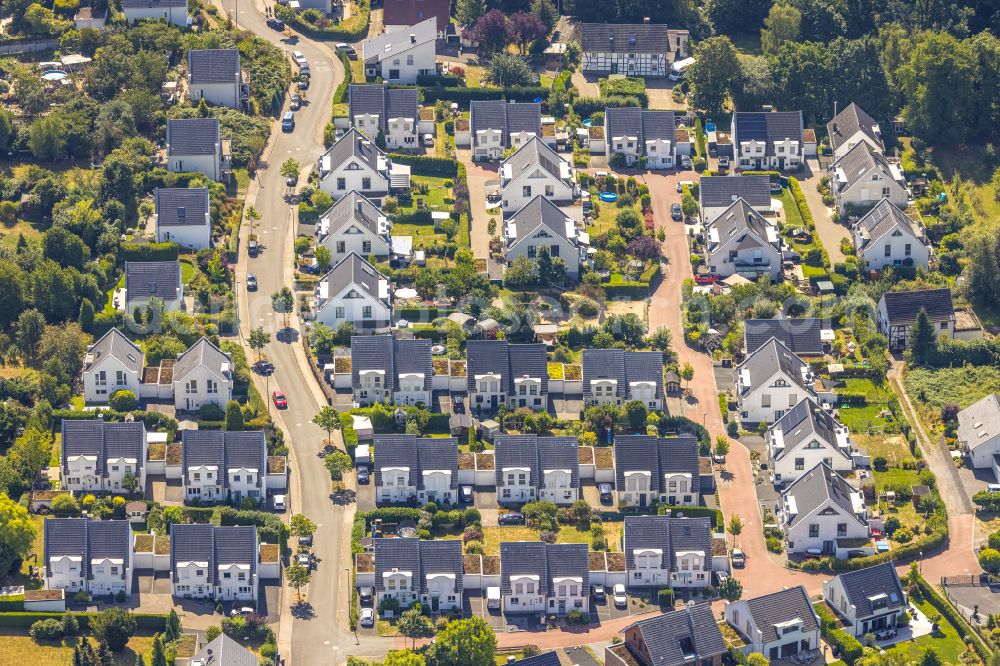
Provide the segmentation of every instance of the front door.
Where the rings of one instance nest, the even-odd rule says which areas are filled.
[[[830,554],[835,552],[834,541],[830,540],[823,542],[823,550],[824,554]]]
[[[641,507],[645,507],[646,505],[646,495],[642,492],[639,496],[639,506]]]
[[[439,609],[439,597],[434,595],[431,599],[431,608],[432,612],[437,612]]]

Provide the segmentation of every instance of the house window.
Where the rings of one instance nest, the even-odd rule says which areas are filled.
[[[558,245],[552,245],[550,248],[550,256],[553,257],[559,257],[559,249],[560,249]]]
[[[795,470],[800,470],[798,471],[804,470],[804,458],[796,458],[795,461]]]
[[[904,249],[904,256],[911,256],[912,252],[911,243],[906,243]]]
[[[947,330],[948,326],[948,322],[947,321],[944,321],[940,322],[940,329],[943,330]]]
[[[847,537],[847,523],[839,523],[837,526],[837,537]]]
[[[118,386],[122,386],[126,384],[125,372],[119,369],[116,373],[116,383]]]
[[[890,190],[887,186],[882,189],[882,197],[887,199],[890,195]]]
[[[529,186],[523,186],[522,189],[522,196],[528,198],[526,197],[531,197],[531,187]]]
[[[106,372],[102,370],[96,374],[95,383],[96,386],[107,386]]]
[[[343,241],[337,241],[336,244],[336,253],[341,254],[345,253],[346,249],[345,242]]]
[[[345,190],[346,188],[346,179],[344,178],[337,178],[336,185],[336,189],[339,190]]]
[[[819,538],[819,524],[809,524],[809,538]]]
[[[889,244],[885,244],[884,249],[884,256],[886,257],[890,257],[891,255],[891,245]]]
[[[368,319],[372,318],[372,307],[370,306],[364,306],[363,309],[363,318]]]
[[[529,245],[527,249],[527,255],[529,259],[533,259],[536,258],[536,248],[535,246],[531,246]]]
[[[371,181],[370,177],[363,177],[362,180],[362,190],[370,190],[371,188]]]
[[[371,253],[371,241],[363,241],[362,245],[362,249],[363,253],[367,253],[365,254]]]
[[[341,306],[339,306],[335,308],[335,318],[340,319],[346,318],[345,317],[345,308]]]
[[[193,394],[197,393],[197,380],[191,380],[186,383],[185,390],[186,394]]]
[[[762,408],[770,408],[771,404],[771,395],[764,393],[766,394],[762,394],[761,400],[761,404]]]
[[[218,394],[218,383],[214,380],[207,380],[207,394]]]

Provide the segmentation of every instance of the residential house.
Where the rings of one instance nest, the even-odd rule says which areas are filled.
[[[243,83],[239,49],[191,49],[188,53],[188,92],[191,103],[197,106],[203,98],[208,104],[239,109],[249,93],[249,87]]]
[[[362,56],[366,77],[372,78],[378,77],[392,84],[416,84],[419,76],[433,76],[437,74],[436,61],[437,18],[431,17],[404,30],[384,33],[366,40],[362,44]]]
[[[439,504],[455,504],[458,499],[458,454],[457,441],[453,438],[419,438],[415,435],[401,434],[375,435],[374,445],[376,500],[378,504],[400,504],[415,501],[421,505],[431,502]]]
[[[386,258],[391,254],[391,231],[392,223],[372,201],[356,191],[351,191],[340,198],[325,212],[320,216],[316,229],[318,242],[330,250],[331,260],[335,265],[352,253],[362,257]]]
[[[143,262],[125,261],[125,309],[127,315],[133,315],[137,308],[144,310],[148,308],[151,298],[158,298],[165,312],[183,309],[183,286],[179,261],[172,261],[149,261]]]
[[[832,149],[834,162],[847,154],[853,147],[862,142],[868,143],[871,148],[879,153],[884,153],[884,144],[879,124],[858,105],[853,102],[838,113],[834,117],[827,125],[827,130],[831,151]]]
[[[190,660],[189,666],[259,666],[260,662],[257,655],[226,634],[219,634],[216,638],[210,641],[199,650]]]
[[[319,188],[336,199],[340,199],[353,190],[369,198],[376,199],[387,195],[392,191],[409,189],[410,183],[410,168],[405,165],[394,164],[387,154],[376,146],[374,142],[356,129],[351,128],[321,156],[318,164],[319,176]]]
[[[892,163],[883,155],[866,142],[860,142],[830,166],[830,190],[835,199],[838,210],[843,213],[850,206],[856,209],[865,209],[885,199],[899,208],[906,208],[909,196],[904,176],[898,164]]]
[[[414,88],[404,88],[392,89],[384,84],[379,85],[349,85],[349,98],[348,117],[351,125],[373,141],[381,134],[388,150],[415,150],[420,146],[419,133],[418,89]]]
[[[550,651],[529,657],[525,657],[514,661],[508,661],[508,666],[561,666],[557,651]]]
[[[977,469],[992,468],[998,480],[1000,480],[1000,433],[1000,395],[993,393],[988,395],[962,410],[958,414],[957,438],[966,455],[970,458],[973,467]]]
[[[827,604],[842,621],[843,630],[861,640],[868,633],[879,632],[899,626],[901,618],[907,611],[907,599],[893,562],[886,562],[867,568],[844,572],[823,583],[823,596]]]
[[[734,112],[732,122],[732,133],[736,162],[740,169],[794,169],[801,166],[808,150],[803,137],[804,124],[801,111],[787,112]],[[816,151],[814,142],[811,150]]]
[[[45,588],[51,590],[60,589],[71,595],[81,591],[88,592],[93,596],[111,596],[121,592],[130,595],[132,590],[132,529],[128,520],[96,520],[89,518],[50,518],[44,521],[44,560]]]
[[[745,359],[736,369],[735,373],[738,404],[743,424],[766,422],[775,423],[790,409],[807,397],[815,398],[812,369],[776,338],[772,338]]]
[[[605,113],[605,132],[608,154],[622,156],[626,165],[631,166],[644,162],[646,169],[670,169],[674,167],[676,158],[682,154],[690,154],[690,143],[686,142],[680,147],[677,142],[675,115],[673,111],[659,111],[645,110],[638,107],[626,107],[622,108],[606,108]],[[609,24],[607,28],[616,28]]]
[[[216,118],[167,119],[166,144],[167,169],[173,173],[198,172],[217,182],[228,182],[231,174],[232,162],[231,140],[221,138],[220,121]]]
[[[738,200],[742,199],[757,212],[768,215],[774,211],[770,191],[770,180],[768,176],[758,175],[732,176],[703,176],[699,182],[699,203],[703,224],[709,224],[726,211]]]
[[[687,30],[668,29],[666,25],[645,23],[636,24],[584,23],[580,27],[583,71],[605,75],[618,74],[634,77],[662,77],[667,75],[673,62],[689,56],[689,34]]]
[[[444,39],[450,31],[450,0],[383,0],[383,27],[386,32],[391,33],[407,30],[412,26],[419,24],[432,17],[436,18],[437,39]]]
[[[519,435],[500,435],[495,438],[494,462],[497,494],[497,501],[502,504],[522,504],[537,500],[547,501],[559,505],[568,505],[580,498],[580,486],[578,445],[576,437],[542,437],[532,434]]]
[[[179,598],[210,598],[219,601],[256,601],[258,592],[258,577],[259,541],[256,527],[248,526],[218,527],[210,524],[183,524],[175,523],[170,526],[170,562],[172,595]]]
[[[473,159],[480,160],[499,160],[507,149],[516,148],[526,143],[533,136],[541,136],[541,107],[539,103],[508,103],[502,100],[472,100],[470,104],[470,119],[468,132],[460,132],[456,130],[455,140],[458,147],[471,146]]]
[[[464,571],[461,540],[423,540],[415,538],[374,538],[373,542],[375,566],[375,607],[379,606],[385,599],[396,599],[404,609],[418,602],[432,612],[461,609],[463,604],[464,580]]]
[[[88,348],[84,358],[82,374],[85,402],[90,403],[106,403],[116,392],[127,389],[139,397],[143,370],[144,355],[140,347],[127,338],[120,329],[112,328]]]
[[[543,410],[547,409],[548,377],[547,358],[545,344],[511,344],[502,340],[469,340],[467,344],[467,383],[470,405],[478,409],[493,411],[503,403],[513,407],[529,407]]]
[[[144,464],[147,442],[144,422],[106,422],[101,418],[84,420],[63,419],[61,425],[61,489],[84,492],[96,491],[123,494],[127,492],[131,480],[139,493],[145,489]]]
[[[793,318],[784,317],[771,319],[749,319],[744,321],[744,354],[751,354],[768,342],[772,338],[776,338],[791,351],[800,357],[820,357],[824,355],[822,336],[822,320],[818,318]]]
[[[344,322],[350,323],[357,330],[379,331],[389,328],[391,320],[390,289],[388,279],[380,273],[367,261],[354,253],[350,253],[317,283],[316,320],[330,326],[335,329]]]
[[[954,337],[955,313],[950,288],[940,288],[910,291],[885,292],[878,302],[878,329],[888,337],[890,350],[906,349],[909,345],[909,333],[921,309],[927,313],[932,325],[939,335],[950,339]]]
[[[583,236],[578,230],[575,220],[567,216],[557,205],[539,193],[504,223],[503,232],[507,265],[512,264],[518,257],[525,257],[533,261],[538,259],[540,253],[545,249],[550,257],[560,257],[566,264],[566,273],[569,280],[576,281],[579,275],[580,263],[585,256],[586,248],[583,242]]]
[[[578,196],[578,189],[574,177],[574,170],[567,160],[559,155],[536,135],[532,136],[501,163],[500,171],[502,199],[502,209],[504,213],[512,213],[520,210],[535,198],[541,196],[553,204],[569,204]]]
[[[182,430],[182,475],[186,500],[204,503],[227,503],[238,504],[244,499],[265,501],[267,497],[267,450],[264,431]]]
[[[767,440],[769,459],[775,485],[791,483],[821,462],[838,472],[847,474],[854,470],[854,465],[851,451],[849,430],[811,398],[804,398],[770,427]]]
[[[770,660],[787,659],[798,653],[820,649],[820,624],[804,586],[800,585],[755,598],[725,603],[724,617],[727,623],[740,634],[747,644],[745,651],[761,653]]]
[[[157,188],[154,193],[155,208],[154,213],[154,229],[157,243],[174,242],[183,247],[197,250],[212,247],[212,223],[210,211],[208,188]]]
[[[233,384],[233,365],[231,357],[207,339],[203,337],[180,356],[174,365],[172,377],[175,409],[182,411],[198,411],[203,405],[212,404],[224,409],[232,398]]]
[[[690,602],[679,609],[635,622],[622,630],[622,643],[605,646],[605,666],[722,666],[724,656],[730,653],[709,603]]]
[[[664,390],[663,357],[661,352],[640,352],[615,349],[584,349],[582,357],[583,399],[587,406],[611,404],[619,406],[635,400],[642,402],[649,410],[663,410]]]
[[[763,275],[768,275],[773,281],[782,273],[782,261],[781,240],[777,226],[753,209],[746,201],[739,199],[706,226],[705,233],[707,256],[706,260],[712,274],[726,277],[736,274],[754,280]]]
[[[850,543],[871,538],[863,495],[825,463],[821,462],[801,476],[783,491],[777,504],[775,513],[784,528],[788,553],[807,553],[813,555],[836,555],[839,548],[846,548]]]
[[[131,25],[143,20],[161,20],[167,23],[183,28],[187,26],[188,20],[188,0],[122,0],[121,4],[127,23]]]
[[[627,584],[631,587],[704,588],[712,584],[712,534],[710,518],[674,518],[666,516],[625,516],[623,546],[626,563]]]
[[[543,542],[512,541],[500,543],[501,589],[504,613],[538,613],[550,615],[563,615],[574,610],[589,614],[589,563],[588,548],[586,544],[547,544]]]
[[[614,453],[616,484],[618,503],[631,507],[642,507],[651,506],[656,502],[673,506],[699,506],[701,489],[697,439],[689,435],[665,438],[643,435],[617,436],[614,442]]]
[[[424,339],[397,338],[391,335],[352,336],[351,349],[351,366],[354,401],[361,405],[369,405],[378,402],[409,406],[423,405],[428,406],[432,404],[432,389],[433,375],[431,341]]]
[[[853,240],[857,253],[869,270],[881,270],[888,266],[917,266],[927,269],[932,250],[922,225],[918,222],[911,219],[887,199],[882,199],[858,221],[853,224],[852,229]]]
[[[105,27],[108,12],[107,7],[100,7],[84,6],[79,8],[73,18],[74,26],[77,30],[83,30],[87,29],[100,30]]]

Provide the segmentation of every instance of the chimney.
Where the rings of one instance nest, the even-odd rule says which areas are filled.
[[[411,44],[415,44],[416,42],[416,37],[414,33],[411,33],[410,36],[410,40]]]
[[[608,40],[609,44],[609,51],[614,51],[614,38],[613,36],[609,36]]]
[[[647,24],[646,25],[650,24],[650,17],[648,16],[644,16],[643,19],[643,24]]]
[[[186,216],[186,208],[182,206],[177,208],[177,214],[178,220],[183,221],[185,220]]]

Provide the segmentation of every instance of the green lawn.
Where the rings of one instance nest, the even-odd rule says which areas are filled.
[[[866,433],[869,427],[876,428],[881,428],[887,426],[887,421],[878,415],[885,407],[881,404],[869,404],[861,407],[845,405],[840,405],[838,408],[841,422],[853,433]]]
[[[857,445],[867,451],[873,459],[877,457],[884,457],[892,465],[899,465],[902,461],[914,458],[905,440],[902,435],[878,435],[874,436],[858,435],[853,438]]]
[[[960,656],[965,650],[965,644],[954,627],[943,618],[939,622],[940,633],[933,635],[927,635],[912,641],[898,643],[885,651],[890,654],[902,654],[905,658],[906,663],[919,663],[924,652],[929,648],[933,648],[942,664],[961,664]],[[921,612],[930,617],[939,615],[939,611],[926,601],[922,601],[915,604]]]
[[[884,472],[875,472],[874,476],[877,494],[888,486],[896,486],[901,485],[912,486],[920,483],[918,473],[914,470],[907,470],[896,468],[891,468]],[[910,501],[897,503],[881,502],[881,506],[885,514],[897,517],[903,526],[912,526],[924,523],[924,517],[917,512]]]
[[[911,398],[923,403],[933,411],[937,411],[946,404],[958,404],[960,408],[965,408],[988,394],[1000,391],[1000,368],[992,366],[969,366],[954,368],[944,368],[936,370],[916,369],[908,370],[904,378],[905,387]]]
[[[592,541],[592,536],[589,530],[583,531],[579,530],[576,526],[561,526],[557,535],[557,543],[581,543],[590,545]],[[621,549],[621,540],[623,529],[623,522],[605,522],[603,524],[608,544],[608,550],[618,553]]]
[[[483,527],[484,538],[483,542],[485,555],[499,555],[501,542],[510,541],[539,541],[539,535],[538,531],[524,526],[501,526],[496,527]]]
[[[842,392],[859,394],[863,394],[868,402],[883,402],[886,398],[886,391],[875,386],[873,382],[869,379],[863,378],[848,378],[843,380],[844,386]]]
[[[13,585],[23,585],[30,589],[36,589],[42,586],[40,581],[28,579],[29,566],[39,567],[42,563],[44,548],[44,525],[45,517],[35,514],[30,515],[36,529],[35,536],[30,554],[22,560],[20,572],[16,575],[9,576],[6,580],[6,584]],[[4,637],[0,642],[0,664],[15,663],[3,659],[3,649],[2,644],[8,639]]]
[[[73,662],[73,647],[75,643],[70,641],[37,643],[27,635],[11,629],[0,629],[0,663],[7,664],[29,663],[33,666],[71,666]],[[132,637],[125,649],[113,655],[112,666],[134,666],[137,654],[143,654],[146,663],[150,663],[153,639],[152,635]]]
[[[803,227],[804,223],[793,196],[788,188],[782,188],[782,194],[778,197],[782,204],[785,214],[785,224],[793,229]]]
[[[199,271],[189,258],[183,258],[179,260],[181,271],[182,284],[187,285],[197,277]]]

